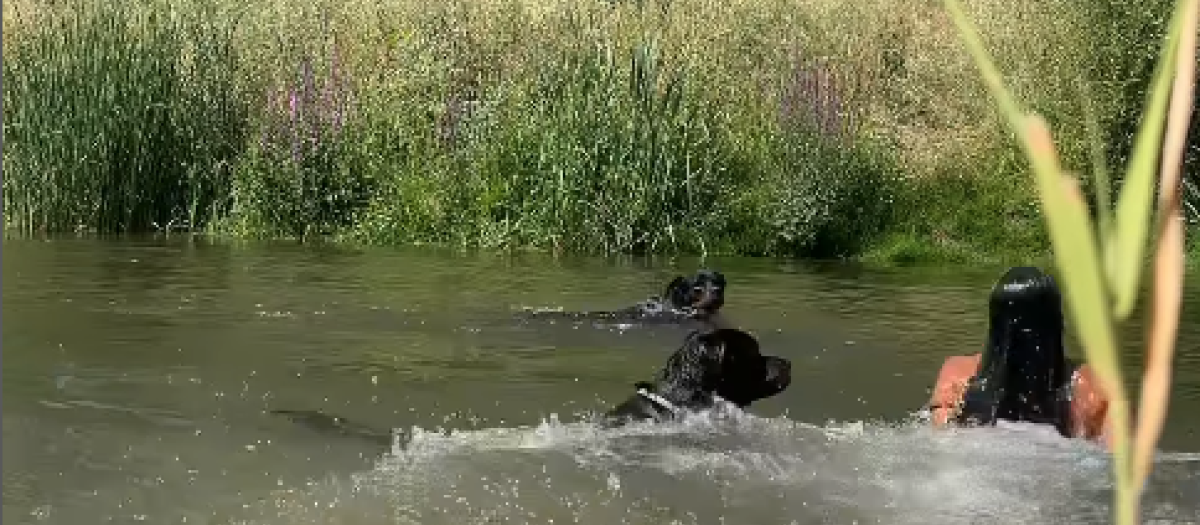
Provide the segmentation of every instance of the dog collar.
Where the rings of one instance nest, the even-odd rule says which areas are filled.
[[[645,398],[661,408],[665,409],[673,415],[678,414],[679,410],[676,406],[661,396],[644,388],[639,388],[636,393]]]

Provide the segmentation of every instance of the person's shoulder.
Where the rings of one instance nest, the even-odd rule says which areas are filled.
[[[1072,406],[1077,432],[1089,438],[1097,438],[1107,434],[1109,398],[1102,386],[1098,376],[1092,367],[1087,364],[1082,364],[1076,368],[1075,374],[1072,380]]]
[[[945,425],[961,401],[962,396],[971,377],[976,373],[980,359],[980,354],[951,356],[945,359],[938,374],[928,405],[931,411],[931,421],[936,426]]]
[[[948,378],[960,376],[968,377],[974,374],[978,368],[981,358],[981,353],[966,355],[958,355],[947,357],[943,363],[939,373],[939,378],[944,376]]]
[[[1073,392],[1073,397],[1076,401],[1085,405],[1095,405],[1099,407],[1107,406],[1108,396],[1104,390],[1099,378],[1093,367],[1088,364],[1082,364],[1076,368],[1075,375],[1072,379]]]
[[[940,368],[936,381],[933,395],[934,403],[945,402],[957,397],[964,385],[976,372],[981,358],[979,353],[969,355],[959,355],[947,357]]]

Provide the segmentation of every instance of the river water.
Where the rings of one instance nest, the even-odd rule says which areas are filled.
[[[6,239],[3,244],[3,519],[4,523],[302,524],[615,524],[1002,523],[1107,523],[1111,486],[1107,456],[1088,443],[1059,439],[1043,429],[1022,427],[934,433],[914,418],[945,355],[978,351],[982,342],[988,289],[1003,267],[877,269],[750,259],[668,260],[553,259],[537,255],[466,255],[429,250],[366,250],[273,243],[220,243],[177,237],[168,239]],[[655,294],[674,273],[689,273],[701,264],[722,269],[729,278],[726,315],[759,338],[765,350],[794,360],[792,387],[742,413],[717,413],[680,423],[599,430],[585,419],[632,394],[634,381],[650,379],[684,335],[672,327],[605,327],[523,322],[513,314],[522,307],[618,308]],[[1200,523],[1200,280],[1192,273],[1186,291],[1171,413],[1156,471],[1145,498],[1146,523]],[[354,439],[323,434],[265,412],[276,409],[318,409],[411,435],[388,452]],[[1136,322],[1126,332],[1130,365],[1138,364]]]

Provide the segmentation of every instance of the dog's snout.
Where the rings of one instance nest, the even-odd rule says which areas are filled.
[[[791,361],[785,358],[774,356],[767,356],[767,381],[777,386],[781,391],[785,389],[790,385],[791,379]]]
[[[703,282],[693,286],[692,291],[693,301],[696,306],[717,305],[718,302],[722,301],[722,294],[723,290],[721,286],[711,282]]]

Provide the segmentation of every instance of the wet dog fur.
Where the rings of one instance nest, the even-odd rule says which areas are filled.
[[[720,398],[744,409],[754,402],[774,396],[784,391],[790,384],[791,361],[785,358],[761,354],[757,341],[749,334],[740,330],[725,328],[691,331],[679,349],[672,354],[652,382],[639,382],[635,384],[637,392],[606,413],[603,421],[606,426],[619,425],[630,421],[651,419],[665,421],[686,413],[712,408]]]

